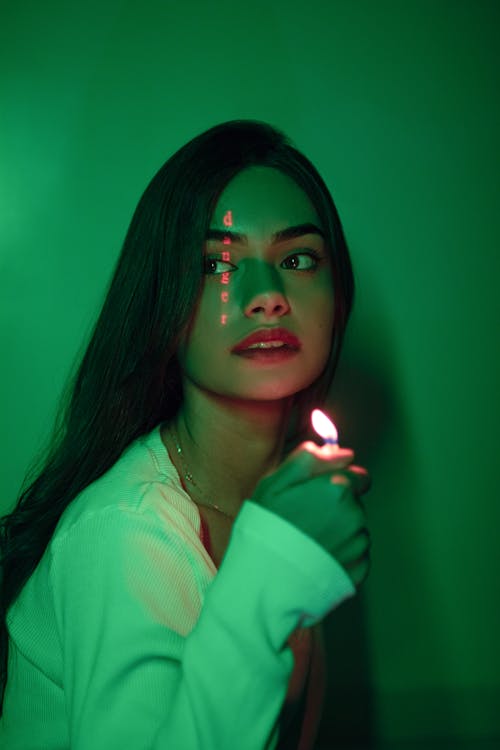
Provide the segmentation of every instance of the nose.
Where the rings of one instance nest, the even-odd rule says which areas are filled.
[[[241,296],[242,308],[246,317],[254,317],[259,314],[265,317],[280,317],[290,312],[290,306],[286,296],[283,281],[279,273],[271,264],[254,259],[247,259],[245,265],[241,264],[243,272],[238,287],[238,291]]]
[[[279,290],[271,290],[269,291],[256,294],[245,307],[245,315],[248,317],[253,317],[258,314],[262,313],[266,317],[280,317],[286,314],[290,311],[290,307],[284,295]]]

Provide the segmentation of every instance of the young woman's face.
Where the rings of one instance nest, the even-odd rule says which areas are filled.
[[[205,280],[195,317],[188,334],[178,353],[184,376],[199,388],[224,396],[242,399],[274,400],[288,397],[310,385],[322,372],[329,356],[332,337],[334,301],[329,255],[322,236],[307,229],[302,236],[273,242],[273,235],[278,231],[304,224],[311,224],[322,230],[317,214],[308,197],[292,179],[277,170],[266,167],[250,167],[239,173],[226,187],[219,200],[209,228],[220,231],[222,239],[207,239],[205,246]],[[300,350],[279,355],[253,354],[237,354],[232,349],[249,335],[260,329],[285,328],[300,340]],[[247,241],[231,238],[230,244],[223,241],[231,232],[245,235]]]

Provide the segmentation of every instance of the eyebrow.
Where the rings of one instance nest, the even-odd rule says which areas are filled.
[[[300,237],[307,234],[316,234],[325,239],[325,234],[319,227],[312,223],[304,223],[298,225],[292,226],[278,231],[273,234],[271,240],[271,244],[275,244],[290,239]],[[207,231],[206,240],[222,240],[229,238],[233,242],[248,244],[248,237],[244,234],[227,230],[211,228]]]

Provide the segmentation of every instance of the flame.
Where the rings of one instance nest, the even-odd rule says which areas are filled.
[[[333,441],[335,444],[338,440],[338,432],[332,421],[320,409],[315,409],[312,411],[311,418],[312,426],[318,434],[326,440]]]

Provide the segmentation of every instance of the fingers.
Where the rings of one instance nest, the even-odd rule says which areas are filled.
[[[319,476],[331,474],[338,477],[334,483],[349,485],[351,492],[358,495],[368,491],[370,484],[370,477],[364,468],[352,465],[354,454],[352,450],[329,445],[319,446],[312,441],[305,441],[295,448],[284,460],[277,469],[272,470],[263,476],[257,487],[255,498],[268,491],[272,486],[272,491],[276,493]]]
[[[301,444],[300,449],[305,451],[309,454],[322,461],[339,468],[350,465],[354,458],[354,453],[352,450],[326,444],[322,446],[318,446],[314,441],[307,441]]]
[[[369,556],[369,552],[371,545],[371,537],[369,531],[365,526],[358,530],[337,549],[337,560],[347,568],[354,567],[359,563],[361,559]]]
[[[338,480],[339,484],[349,484],[351,491],[357,495],[361,495],[368,491],[371,485],[371,478],[364,467],[353,465],[354,454],[352,450],[329,445],[319,446],[312,441],[305,441],[296,448],[285,460],[278,471],[282,470],[285,481],[291,484],[328,473],[344,477],[347,481]]]
[[[368,529],[365,527],[358,532],[350,539],[343,544],[336,553],[336,558],[346,571],[357,588],[364,582],[368,575],[371,563],[370,557],[371,539]]]
[[[371,479],[369,474],[362,466],[352,465],[347,468],[337,471],[332,474],[332,483],[337,484],[343,484],[350,487],[352,491],[355,495],[361,495],[367,492],[371,486]]]
[[[358,590],[363,583],[364,583],[370,571],[370,560],[367,558],[363,558],[353,567],[347,571],[354,585]]]
[[[325,450],[312,441],[306,441],[297,446],[284,460],[277,469],[272,471],[265,475],[264,479],[272,478],[273,486],[276,490],[302,482],[333,470],[347,468],[354,458],[354,453],[347,449],[339,449],[335,451]]]

